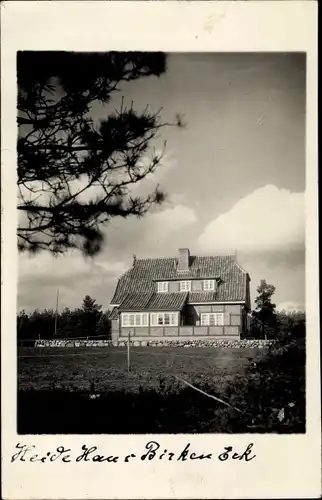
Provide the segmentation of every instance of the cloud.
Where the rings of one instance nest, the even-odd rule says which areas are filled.
[[[305,235],[304,193],[294,193],[284,189],[280,189],[273,185],[267,185],[256,190],[252,193],[238,201],[228,212],[222,214],[208,224],[199,238],[199,246],[204,251],[216,251],[227,250],[231,252],[235,250],[248,253],[285,250],[303,248]]]
[[[276,309],[279,311],[294,312],[299,312],[297,311],[303,312],[304,310],[303,304],[298,303],[290,301],[286,301],[288,302],[283,302],[277,305]]]
[[[196,215],[194,209],[184,206],[182,198],[167,200],[161,207],[155,207],[141,219],[131,217],[127,219],[115,218],[104,228],[106,239],[105,244],[100,254],[92,260],[86,259],[78,252],[72,252],[64,256],[54,258],[51,254],[43,252],[33,256],[22,254],[19,259],[19,278],[18,301],[20,309],[51,308],[55,306],[57,287],[60,291],[60,306],[79,307],[85,294],[89,294],[98,300],[104,307],[108,307],[110,299],[114,292],[118,277],[132,264],[133,253],[144,256],[163,255],[171,251],[172,247],[185,229],[196,221]],[[176,167],[176,162],[168,149],[162,159],[160,166],[153,175],[149,176],[134,186],[133,194],[144,196],[153,191],[158,184],[166,184],[169,171]],[[98,194],[96,187],[83,193],[83,202]],[[84,179],[73,184],[74,191],[83,186]],[[155,153],[160,154],[162,149],[156,149]],[[149,161],[146,157],[143,161]]]
[[[83,273],[85,269],[92,273],[108,271],[112,269],[119,273],[123,268],[123,264],[117,261],[110,264],[106,263],[98,263],[91,259],[85,259],[80,253],[72,252],[62,256],[53,256],[48,252],[44,252],[35,255],[21,254],[19,260],[19,272],[21,281],[31,278],[36,278],[50,276],[54,276],[58,278],[65,278],[67,279],[71,276]]]
[[[54,257],[48,253],[44,252],[33,256],[22,254],[19,258],[19,275],[18,298],[19,309],[31,310],[37,308],[51,308],[55,307],[57,289],[60,289],[60,306],[79,307],[84,296],[88,293],[106,308],[109,301],[108,290],[115,286],[118,276],[126,270],[123,262],[115,259],[95,260],[86,259],[79,253],[74,252],[64,256]]]
[[[147,255],[157,249],[160,256],[169,250],[169,240],[185,237],[188,228],[192,227],[197,222],[197,217],[194,209],[183,204],[179,204],[172,206],[166,203],[162,209],[154,209],[148,213],[142,218],[138,219],[133,217],[126,219],[114,219],[106,228],[106,252],[112,256],[116,253],[118,255],[127,255],[132,252],[143,255]]]
[[[139,164],[145,168],[149,167],[154,157],[160,157],[160,162],[154,172],[147,175],[138,182],[130,186],[131,194],[137,196],[146,196],[153,192],[157,187],[162,191],[164,190],[166,195],[171,189],[171,182],[169,182],[171,178],[171,172],[177,168],[177,162],[171,151],[167,147],[164,151],[162,147],[155,147],[150,149],[149,153],[142,157]]]
[[[160,158],[160,162],[154,172],[146,175],[144,178],[137,182],[129,185],[129,191],[132,196],[140,196],[144,197],[154,192],[157,187],[162,189],[164,181],[169,178],[170,172],[178,165],[170,150],[155,146],[149,150],[147,154],[143,155],[138,164],[142,168],[147,169],[151,164],[155,157]],[[77,200],[84,203],[94,200],[105,195],[104,189],[100,185],[96,184],[86,188],[88,184],[89,180],[87,175],[82,175],[77,179],[68,182],[68,192],[66,188],[64,193],[67,197],[69,193],[74,196],[78,193]],[[28,202],[35,201],[39,204],[47,205],[53,196],[53,192],[46,184],[41,181],[28,182],[28,186],[20,186],[18,193],[19,202],[23,205]],[[109,182],[123,182],[127,177],[123,169],[119,170],[109,170],[108,177]],[[24,211],[19,210],[19,227],[29,227],[28,214]]]
[[[195,211],[191,208],[183,205],[177,205],[177,206],[163,210],[150,216],[150,220],[148,220],[148,225],[154,225],[157,229],[159,235],[159,232],[169,235],[175,231],[184,229],[185,227],[195,223],[197,219]]]
[[[19,258],[19,280],[18,295],[19,309],[51,308],[55,307],[57,287],[60,291],[60,306],[79,307],[85,294],[90,295],[106,308],[113,294],[118,278],[131,265],[134,252],[138,257],[168,255],[176,251],[185,233],[191,234],[187,229],[197,221],[194,209],[181,204],[149,213],[140,220],[133,218],[126,220],[118,219],[106,227],[106,244],[103,248],[101,253],[93,259],[85,259],[78,251],[71,252],[64,256],[53,257],[50,253],[44,252],[31,256],[22,253]]]

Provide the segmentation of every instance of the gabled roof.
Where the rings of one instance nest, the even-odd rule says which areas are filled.
[[[202,257],[190,256],[188,271],[177,271],[178,258],[137,259],[131,268],[120,277],[111,303],[115,305],[122,305],[122,310],[126,306],[142,309],[149,304],[160,305],[164,300],[167,307],[174,299],[173,295],[179,298],[183,293],[161,293],[155,294],[155,282],[188,279],[218,279],[218,285],[215,292],[190,292],[186,299],[188,303],[214,302],[229,302],[246,301],[246,285],[248,274],[237,264],[235,256],[224,256]]]

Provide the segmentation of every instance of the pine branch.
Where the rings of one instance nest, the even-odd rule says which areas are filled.
[[[120,90],[121,83],[152,75],[159,77],[166,70],[165,55],[158,53],[120,53],[94,54],[19,52],[18,57],[18,125],[19,129],[18,150],[18,173],[19,199],[18,210],[27,215],[26,222],[20,225],[17,232],[19,249],[31,251],[46,249],[52,252],[63,252],[70,248],[78,248],[87,253],[92,254],[100,250],[103,240],[103,226],[113,217],[143,216],[153,204],[162,203],[165,195],[158,189],[144,197],[138,198],[131,197],[131,188],[156,170],[162,163],[162,154],[154,154],[147,163],[147,155],[160,130],[170,126],[183,126],[183,119],[177,114],[174,123],[161,122],[161,109],[153,113],[146,107],[142,114],[135,112],[133,102],[128,109],[122,100],[121,108],[110,114],[98,124],[94,123],[89,114],[92,103],[97,100],[103,103],[109,102],[112,94]],[[96,191],[95,198],[90,193],[94,186]],[[88,192],[88,201],[84,201],[84,197]],[[83,185],[74,187],[81,180]]]

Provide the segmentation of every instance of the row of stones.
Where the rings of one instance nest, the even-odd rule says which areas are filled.
[[[143,340],[135,340],[130,342],[130,345],[134,347],[163,347],[226,347],[239,348],[248,347],[263,348],[273,343],[269,340],[228,340],[196,340],[192,341],[172,340],[151,340],[147,341]],[[110,340],[37,340],[35,343],[35,347],[123,347],[127,346],[127,340],[121,340],[114,342]]]

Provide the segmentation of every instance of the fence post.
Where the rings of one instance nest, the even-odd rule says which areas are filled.
[[[127,351],[127,364],[128,372],[132,371],[131,370],[130,359],[130,329],[128,333]]]

